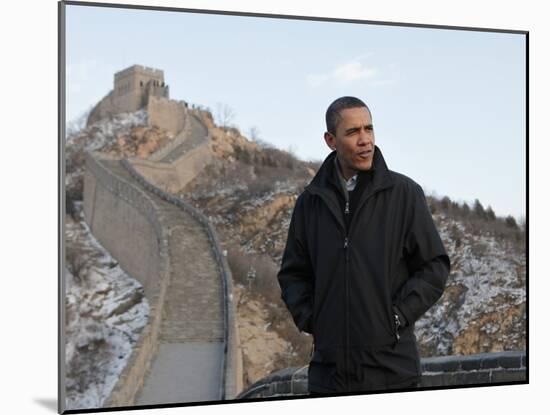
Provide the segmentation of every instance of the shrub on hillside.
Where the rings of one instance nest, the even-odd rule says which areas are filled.
[[[503,242],[508,244],[511,248],[519,252],[525,252],[525,226],[518,226],[514,217],[508,216],[505,218],[497,217],[491,206],[484,208],[478,199],[475,200],[472,208],[465,202],[461,204],[452,201],[449,197],[445,196],[440,199],[430,196],[426,196],[432,213],[439,212],[458,220],[464,225],[464,231],[470,234],[477,236],[488,234]],[[462,242],[456,230],[451,229],[451,236],[455,241],[457,248]]]
[[[456,224],[453,224],[450,229],[450,236],[452,240],[454,240],[456,249],[462,245],[462,233]]]
[[[267,144],[263,144],[259,149],[238,146],[234,146],[234,150],[236,159],[248,164],[260,167],[264,167],[283,168],[293,170],[299,166],[301,162],[292,153],[272,147]]]
[[[505,219],[505,224],[510,228],[514,229],[518,229],[518,227],[515,218],[512,216],[507,216]]]
[[[86,277],[87,267],[87,257],[80,251],[76,248],[70,245],[67,245],[65,253],[65,262],[66,266],[74,277],[76,281],[80,282]]]
[[[247,254],[243,252],[238,245],[234,244],[229,246],[227,259],[233,275],[234,280],[238,283],[250,288],[251,292],[255,294],[263,297],[266,301],[274,303],[280,300],[280,288],[278,284],[277,277],[278,267],[268,255],[264,254]],[[250,281],[247,276],[254,274],[254,278]]]
[[[74,182],[71,187],[66,187],[65,198],[65,213],[69,215],[76,221],[80,220],[78,216],[79,213],[76,208],[75,202],[81,202],[83,199],[83,182],[82,177],[78,177]]]

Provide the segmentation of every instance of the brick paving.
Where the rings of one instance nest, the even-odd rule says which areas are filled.
[[[171,265],[170,278],[163,313],[158,352],[155,358],[149,375],[145,380],[143,389],[136,400],[136,404],[141,405],[168,402],[189,402],[220,399],[219,391],[221,382],[223,347],[223,296],[221,278],[207,234],[201,224],[184,211],[142,188],[157,206],[160,220],[168,231],[168,243]],[[136,183],[127,170],[117,161],[105,160],[101,162],[113,173],[129,182]]]

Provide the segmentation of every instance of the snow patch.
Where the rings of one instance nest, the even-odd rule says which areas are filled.
[[[79,256],[78,260],[85,264],[76,275],[71,272],[72,265],[68,263],[65,270],[66,286],[65,304],[66,310],[65,338],[66,342],[66,409],[85,409],[102,407],[105,400],[110,394],[127,362],[132,350],[148,320],[149,306],[140,283],[126,274],[117,263],[92,235],[82,217],[81,205],[76,205],[80,212],[80,222],[67,221],[65,232],[68,249],[76,249]]]

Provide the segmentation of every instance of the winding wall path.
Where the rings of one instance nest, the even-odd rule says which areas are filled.
[[[187,112],[185,128],[176,136],[174,140],[158,150],[146,159],[136,157],[129,159],[133,167],[151,183],[161,189],[174,193],[178,193],[192,180],[198,175],[211,160],[213,156],[210,146],[210,136],[207,128],[194,113]]]
[[[88,154],[85,184],[85,209],[94,234],[114,255],[123,264],[135,270],[153,297],[154,306],[150,318],[151,326],[146,328],[106,406],[148,405],[166,403],[180,403],[231,399],[242,389],[242,362],[239,352],[232,298],[232,278],[214,229],[202,213],[151,183],[140,174],[130,162],[102,158],[97,154]],[[159,163],[179,163],[198,146],[208,141],[208,130],[195,116],[191,114],[189,134],[181,144],[175,146]],[[154,267],[151,272],[142,272],[149,260],[143,257],[152,251],[163,265]],[[138,251],[132,248],[134,242],[143,240]]]
[[[149,376],[145,378],[144,386],[135,403],[139,405],[178,402],[189,402],[221,399],[223,340],[224,319],[223,314],[223,297],[221,279],[207,234],[202,225],[189,214],[151,192],[144,189],[157,208],[160,221],[167,231],[170,261],[169,282],[164,303],[162,321],[160,329],[158,350],[152,364]],[[128,171],[117,161],[106,161],[102,163],[114,174],[128,181],[134,180]]]

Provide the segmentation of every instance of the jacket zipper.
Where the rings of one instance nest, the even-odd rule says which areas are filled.
[[[348,251],[349,241],[346,235],[344,242],[345,269],[345,287],[346,299],[345,303],[346,309],[346,314],[345,331],[346,335],[345,356],[345,378],[346,390],[350,391],[349,390],[349,380],[348,376],[349,370],[349,292],[348,269],[348,260],[349,262]]]
[[[334,215],[338,222],[343,228],[345,235],[344,241],[345,261],[345,273],[344,277],[345,281],[346,301],[346,336],[345,359],[345,370],[346,374],[345,379],[346,388],[349,392],[349,374],[348,376],[349,368],[349,294],[348,269],[349,253],[348,249],[349,245],[350,235],[356,220],[357,220],[357,214],[353,217],[349,227],[346,224],[345,216],[342,223],[341,216],[337,215],[336,210],[333,210],[330,203],[322,190],[318,190],[314,188],[309,188],[310,193],[318,194],[325,202]],[[367,200],[384,188],[381,188],[374,191],[361,200],[357,207],[357,212],[365,204]],[[348,215],[350,213],[349,204],[349,200],[346,200],[344,211],[344,216]],[[396,332],[396,339],[400,335]]]
[[[345,282],[346,302],[345,300],[346,308],[346,336],[345,359],[345,378],[346,390],[349,391],[349,350],[350,346],[349,341],[349,327],[350,323],[349,308],[350,307],[349,303],[350,299],[349,292],[349,276],[348,278],[349,270],[349,230],[350,229],[346,228],[346,235],[344,241],[345,267]],[[344,212],[345,216],[349,215],[349,200],[346,200],[345,208]],[[347,223],[347,220],[344,221]]]
[[[356,213],[365,206],[370,198],[374,196],[381,191],[386,188],[381,188],[372,191],[364,197],[361,198],[356,207],[355,210]],[[348,239],[351,239],[352,233],[353,232],[358,215],[354,214],[352,218],[348,229],[346,229]],[[395,345],[400,337],[400,336],[395,327],[396,323],[395,320],[395,316],[392,321],[392,317],[393,313],[390,313],[390,317],[389,321],[390,325],[394,326],[394,333],[396,338]],[[349,205],[347,201],[346,203],[345,213],[348,214],[349,212]]]

